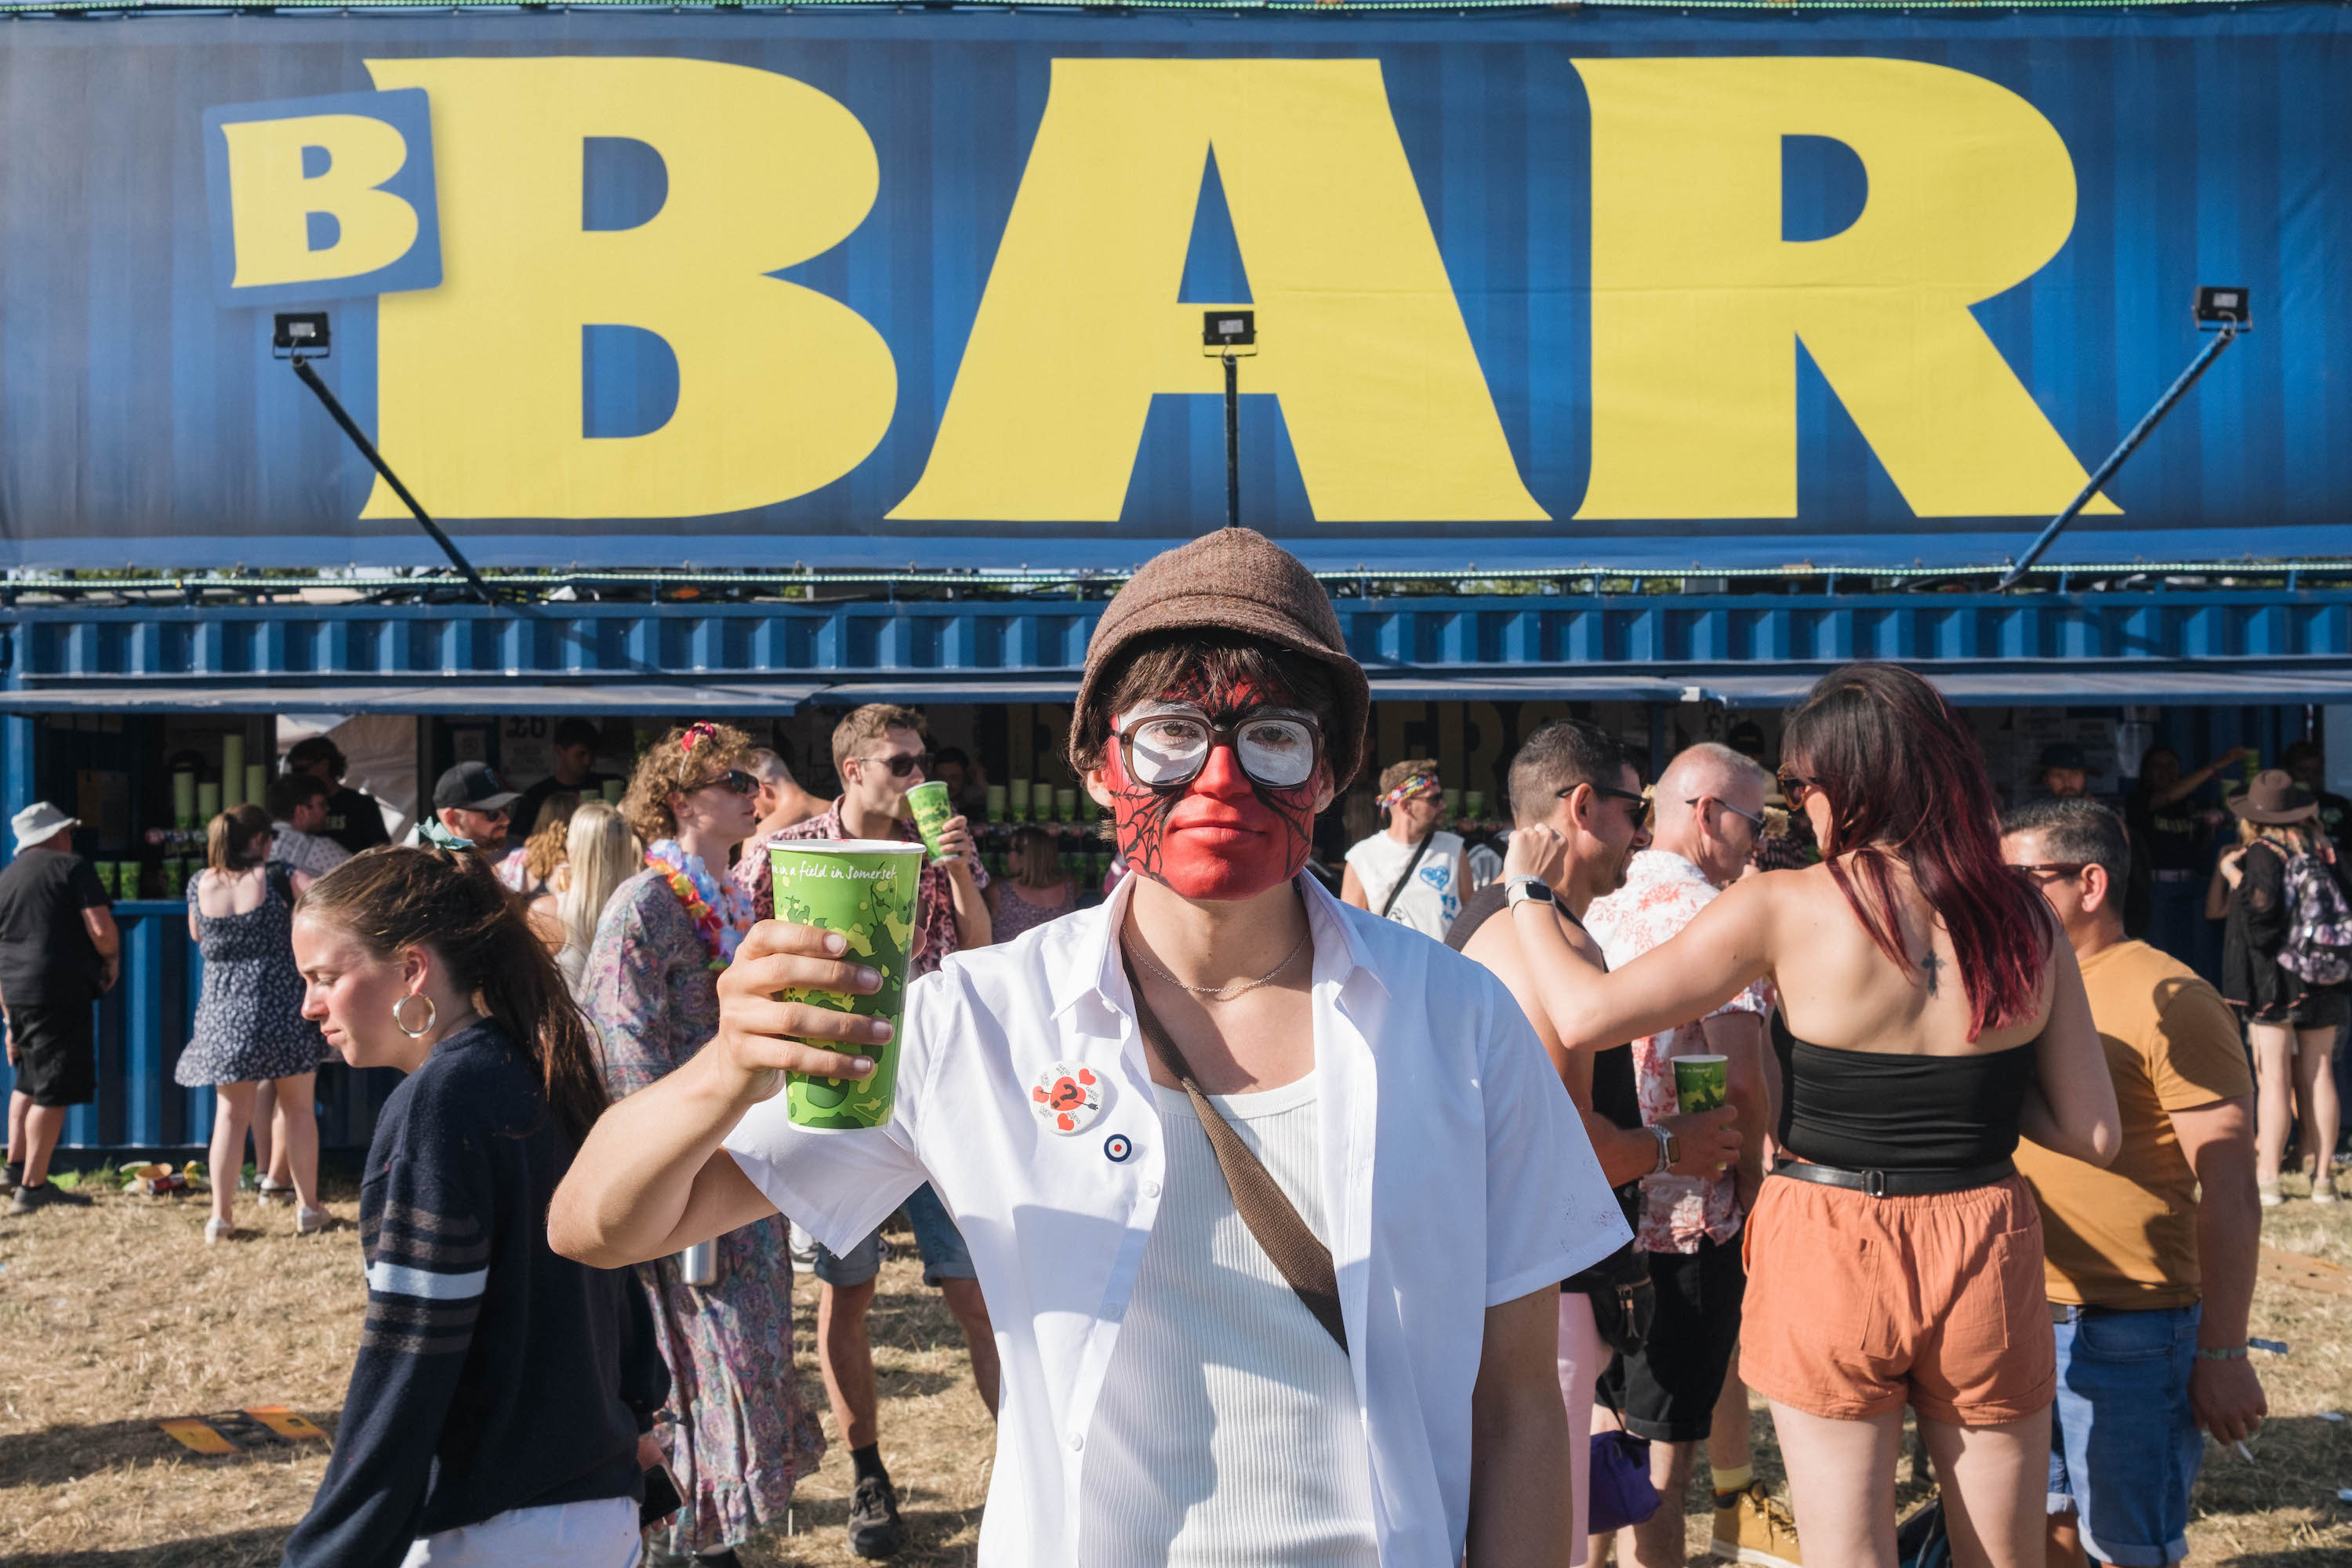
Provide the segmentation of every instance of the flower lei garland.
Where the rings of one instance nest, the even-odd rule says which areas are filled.
[[[657,839],[645,853],[645,865],[659,873],[688,914],[710,955],[707,967],[714,971],[724,970],[733,958],[743,936],[753,922],[750,899],[741,889],[714,879],[699,857],[688,854],[674,839]]]

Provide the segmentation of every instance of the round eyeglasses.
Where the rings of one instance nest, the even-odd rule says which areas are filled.
[[[1244,773],[1258,784],[1279,789],[1297,788],[1313,778],[1320,744],[1319,728],[1310,720],[1285,713],[1252,712],[1229,726],[1215,725],[1202,712],[1180,710],[1144,714],[1129,721],[1118,734],[1126,773],[1136,783],[1159,789],[1187,785],[1202,772],[1214,747],[1231,744]]]

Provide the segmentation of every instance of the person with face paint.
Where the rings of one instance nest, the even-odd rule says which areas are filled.
[[[853,1242],[927,1180],[965,1228],[1003,1353],[1003,1409],[981,1564],[1565,1564],[1570,1451],[1556,1371],[1558,1285],[1630,1236],[1568,1095],[1507,990],[1479,965],[1334,898],[1302,875],[1315,817],[1360,766],[1370,692],[1321,588],[1297,562],[1253,531],[1226,529],[1150,562],[1108,605],[1095,633],[1074,711],[1070,758],[1112,820],[1129,874],[1111,899],[983,952],[959,953],[908,987],[893,1121],[865,1132],[815,1132],[790,1125],[778,1095],[784,1070],[862,1077],[885,1025],[778,1000],[787,987],[870,993],[878,984],[828,932],[770,922],[755,928],[723,981],[719,1034],[690,1064],[607,1112],[550,1212],[550,1238],[563,1253],[605,1268],[659,1255],[783,1208],[831,1246]]]
[[[1347,853],[1341,896],[1347,903],[1374,911],[1443,942],[1461,909],[1465,870],[1464,840],[1442,827],[1444,807],[1436,763],[1423,757],[1392,764],[1381,774],[1379,804],[1386,820],[1383,829],[1356,843]]]

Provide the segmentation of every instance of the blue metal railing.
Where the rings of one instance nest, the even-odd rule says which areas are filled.
[[[124,953],[121,981],[97,1005],[98,1099],[69,1112],[63,1141],[67,1148],[110,1151],[201,1150],[211,1137],[215,1098],[211,1089],[181,1089],[172,1075],[191,1034],[202,983],[202,956],[187,933],[185,903],[178,900],[124,900],[113,906]],[[321,1068],[316,1088],[322,1149],[365,1148],[379,1107],[399,1077],[388,1069],[354,1071],[336,1061]],[[0,1089],[13,1088],[14,1072],[0,1063]]]

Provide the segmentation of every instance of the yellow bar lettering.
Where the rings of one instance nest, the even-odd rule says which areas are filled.
[[[385,267],[409,250],[419,231],[418,214],[406,199],[375,188],[400,173],[408,152],[399,131],[384,121],[358,115],[329,114],[225,123],[236,261],[233,286],[240,288],[292,284],[357,276]],[[307,218],[313,212],[333,216],[340,232],[334,245],[311,250]],[[303,151],[311,146],[326,152],[329,166],[315,179],[303,174]]]
[[[1592,468],[1580,519],[1779,518],[1797,516],[1796,342],[1802,342],[1913,510],[1921,517],[2036,515],[2058,510],[2086,475],[1968,309],[2028,279],[2060,249],[2072,227],[2076,193],[2072,163],[2057,132],[2033,106],[1995,83],[1937,65],[1878,58],[1580,59],[1592,110]],[[1855,150],[1869,176],[1867,206],[1844,233],[1810,243],[1781,240],[1781,138],[1794,133],[1834,138]]]
[[[1055,60],[1047,107],[924,476],[890,517],[905,520],[1116,521],[1122,509],[1152,395],[1220,393],[1222,370],[1200,353],[1201,306],[1177,302],[1202,172],[1213,146],[1258,317],[1262,350],[1243,373],[1244,390],[1277,394],[1314,513],[1320,520],[1489,521],[1546,518],[1517,472],[1389,110],[1377,60],[1201,60],[1066,58]]]
[[[681,58],[475,58],[369,60],[379,88],[424,87],[431,93],[446,274],[439,289],[383,297],[378,316],[381,443],[427,506],[449,517],[685,517],[766,506],[817,489],[854,468],[881,440],[896,399],[895,364],[880,335],[846,306],[768,274],[835,247],[862,221],[877,195],[879,171],[870,138],[845,107],[812,87],[753,68]],[[644,436],[591,440],[582,433],[583,326],[629,325],[659,334],[678,361],[678,403],[666,426]],[[652,219],[626,231],[583,231],[583,139],[629,137],[654,146],[668,169],[667,200]],[[399,501],[379,482],[362,516],[404,516]]]

